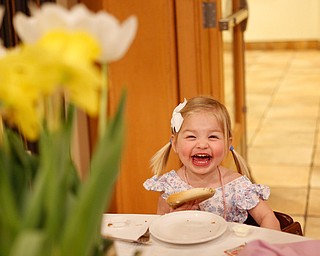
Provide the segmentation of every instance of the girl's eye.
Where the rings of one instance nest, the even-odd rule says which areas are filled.
[[[193,135],[189,135],[185,137],[188,139],[192,139],[197,138]]]
[[[220,138],[216,135],[212,135],[208,137],[211,139],[218,139]]]

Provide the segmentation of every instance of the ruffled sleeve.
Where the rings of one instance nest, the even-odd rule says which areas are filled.
[[[259,203],[259,199],[266,200],[269,198],[270,194],[270,187],[259,184],[252,184],[250,180],[246,177],[244,175],[242,180],[241,178],[235,185],[235,202],[238,208],[242,210],[249,210],[253,208]]]
[[[161,176],[156,176],[156,175],[151,178],[146,180],[143,184],[144,188],[151,191],[163,192],[162,196],[165,200],[171,194],[186,190],[190,187],[190,186],[183,181],[177,174],[174,170],[171,171]]]

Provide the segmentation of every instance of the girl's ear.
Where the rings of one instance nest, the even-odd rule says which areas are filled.
[[[176,154],[176,136],[172,134],[171,137],[171,144],[172,148]]]

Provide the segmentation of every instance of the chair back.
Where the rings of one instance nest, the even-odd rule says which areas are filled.
[[[285,232],[289,233],[303,236],[302,228],[301,227],[300,223],[295,221],[295,222],[286,227],[281,230],[284,232]]]
[[[274,212],[274,213],[280,224],[281,230],[287,227],[293,223],[294,223],[294,221],[292,217],[287,214],[275,211]]]

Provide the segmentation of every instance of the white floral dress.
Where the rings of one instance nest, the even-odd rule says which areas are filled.
[[[226,220],[230,222],[237,222],[242,223],[247,219],[248,215],[247,211],[255,207],[259,203],[259,198],[263,200],[268,200],[270,193],[270,189],[266,186],[258,184],[253,184],[246,176],[242,176],[224,185],[226,209]],[[163,192],[162,196],[165,200],[171,194],[186,190],[192,188],[192,187],[179,177],[175,170],[173,170],[161,176],[154,176],[151,178],[146,180],[143,185],[147,190]],[[223,217],[224,215],[224,207],[222,187],[215,188],[215,195],[199,204],[201,210],[215,213]]]

